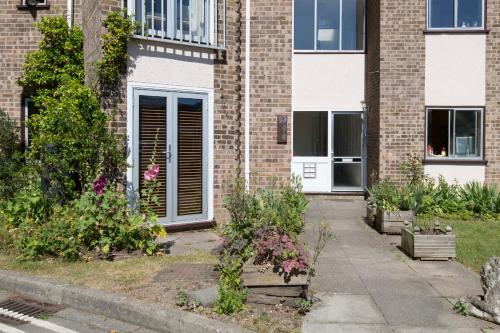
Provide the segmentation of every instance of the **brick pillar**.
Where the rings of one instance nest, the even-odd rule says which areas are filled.
[[[379,171],[381,177],[389,177],[395,180],[401,180],[400,166],[402,161],[407,160],[409,154],[417,154],[420,158],[424,158],[425,108],[425,38],[424,34],[426,15],[426,0],[411,1],[403,0],[380,0],[380,121]]]
[[[291,174],[291,132],[292,110],[291,105],[292,83],[292,0],[252,0],[251,51],[251,130],[251,159],[250,163],[251,177],[251,186],[270,186],[270,177],[275,177],[279,180],[287,180]],[[277,119],[278,115],[288,116],[288,135],[287,144],[277,144]]]
[[[486,38],[486,107],[484,125],[485,137],[485,158],[488,162],[486,169],[486,181],[490,183],[500,183],[500,88],[500,64],[499,60],[500,54],[500,0],[489,0],[487,6],[487,27],[490,31]]]

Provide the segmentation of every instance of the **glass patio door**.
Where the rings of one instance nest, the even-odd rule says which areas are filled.
[[[333,112],[332,117],[332,191],[359,191],[364,189],[364,162],[363,153],[364,149],[363,144],[363,114],[359,112]]]
[[[152,207],[158,216],[160,223],[165,224],[203,220],[207,218],[207,95],[172,92],[137,90],[134,95],[134,152],[134,187],[140,192],[145,183],[144,173],[152,162],[151,157],[156,152],[155,161],[160,167],[158,178],[160,185],[156,193],[159,199],[158,204]]]

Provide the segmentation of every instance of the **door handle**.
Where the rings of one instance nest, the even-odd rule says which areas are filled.
[[[172,155],[171,148],[171,144],[168,144],[168,149],[166,153],[166,157],[168,161],[169,164],[171,161]]]

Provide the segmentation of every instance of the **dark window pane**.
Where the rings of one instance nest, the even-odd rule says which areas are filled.
[[[294,0],[294,47],[297,50],[314,50],[314,0]]]
[[[482,6],[482,0],[458,0],[457,8],[458,15],[457,20],[457,26],[461,28],[477,28],[482,27],[482,15],[483,11]]]
[[[361,163],[334,163],[334,172],[333,179],[334,187],[361,187]]]
[[[480,157],[480,152],[479,144],[480,140],[480,131],[478,128],[481,122],[480,116],[480,112],[474,111],[456,111],[455,116],[455,143],[454,145],[455,149],[454,154],[458,157]]]
[[[427,146],[426,151],[428,157],[447,157],[449,153],[449,129],[450,125],[449,116],[450,110],[428,110],[427,129]]]
[[[317,50],[339,50],[340,32],[340,0],[317,0]]]
[[[454,0],[430,0],[429,2],[430,28],[454,28]]]
[[[361,157],[362,123],[361,114],[336,114],[334,117],[334,127],[333,131],[334,141],[333,148],[334,146],[334,157]]]
[[[364,36],[364,18],[365,6],[363,0],[343,0],[342,9],[342,50],[362,50],[364,46],[363,40]]]
[[[318,156],[328,156],[327,150],[328,144],[328,112],[294,112],[293,129],[293,142],[294,156],[303,156],[307,157]]]

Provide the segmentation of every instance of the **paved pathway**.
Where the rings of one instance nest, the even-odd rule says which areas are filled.
[[[456,262],[423,262],[410,260],[397,247],[401,237],[381,235],[362,221],[366,210],[363,200],[335,200],[327,198],[313,198],[306,216],[306,242],[312,244],[317,226],[322,221],[331,225],[335,236],[329,243],[320,259],[317,269],[317,276],[313,279],[311,288],[322,299],[305,318],[302,329],[306,333],[334,333],[341,332],[364,333],[451,333],[500,332],[500,327],[480,320],[455,314],[452,308],[456,299],[465,294],[481,294],[479,276]]]

